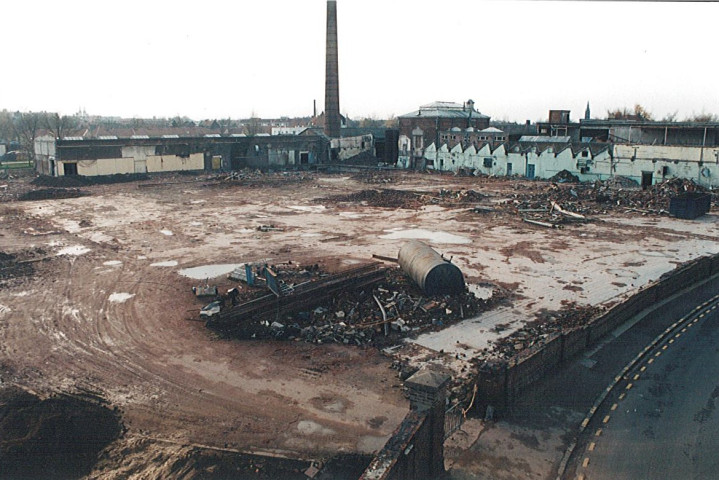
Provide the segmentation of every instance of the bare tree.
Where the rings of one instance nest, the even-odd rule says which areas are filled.
[[[14,124],[15,135],[20,143],[22,151],[26,154],[28,159],[34,159],[34,143],[40,129],[43,127],[45,114],[36,112],[18,113],[15,119]]]
[[[607,119],[624,120],[640,120],[649,121],[653,120],[652,114],[645,109],[640,103],[635,104],[633,110],[625,107],[607,111]]]
[[[702,110],[702,112],[698,114],[694,113],[691,116],[687,117],[685,121],[692,122],[706,123],[713,122],[719,122],[719,117],[715,114],[707,113]]]
[[[6,110],[2,110],[0,113],[0,141],[7,141],[16,140],[15,130],[14,128],[12,114]]]
[[[252,136],[256,135],[261,132],[261,120],[256,114],[254,109],[251,114],[251,118],[250,118],[245,126],[246,131],[248,136]]]
[[[675,111],[673,112],[668,114],[664,116],[661,120],[661,121],[666,122],[676,122],[677,120],[678,113],[679,112]]]
[[[70,136],[77,131],[79,124],[78,118],[74,116],[59,115],[58,113],[50,113],[45,115],[45,126],[56,139],[60,139],[67,136]]]

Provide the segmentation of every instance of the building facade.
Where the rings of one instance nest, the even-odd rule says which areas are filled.
[[[441,143],[440,133],[458,129],[462,131],[471,127],[475,130],[483,130],[489,127],[490,117],[477,111],[472,100],[469,100],[463,104],[448,102],[434,102],[420,107],[417,111],[406,114],[399,117],[399,154],[398,163],[402,166],[408,168],[426,168],[426,160],[425,149],[432,144],[436,145]]]

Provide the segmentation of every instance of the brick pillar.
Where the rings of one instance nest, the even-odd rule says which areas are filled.
[[[338,39],[337,16],[337,4],[336,0],[327,0],[327,7],[326,53],[326,71],[325,104],[324,133],[331,138],[339,138],[341,134],[340,130],[341,126],[339,98],[338,61]]]
[[[428,461],[429,468],[427,478],[440,478],[445,474],[443,450],[445,427],[446,389],[450,377],[443,373],[433,370],[429,366],[425,366],[405,381],[405,385],[408,389],[411,409],[419,411],[428,411],[431,428],[431,436],[430,457]]]

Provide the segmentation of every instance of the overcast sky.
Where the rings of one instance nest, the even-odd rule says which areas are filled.
[[[594,116],[604,117],[608,109],[640,103],[657,118],[677,111],[679,118],[702,112],[719,114],[719,69],[716,22],[719,17],[719,3],[541,2],[457,0],[338,0],[341,111],[352,118],[396,116],[416,110],[419,105],[437,100],[462,102],[473,98],[477,109],[493,118],[522,121],[545,119],[549,109],[571,109],[573,120],[582,117],[588,100]],[[217,118],[300,116],[311,115],[313,99],[323,110],[326,0],[81,1],[9,0],[2,3],[0,109],[76,113],[81,106],[90,114],[119,116]]]

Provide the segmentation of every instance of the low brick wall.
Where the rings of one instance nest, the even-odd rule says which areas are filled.
[[[689,286],[702,281],[719,272],[719,254],[700,258],[679,267],[663,276],[657,281],[642,288],[631,297],[590,321],[587,325],[568,331],[557,334],[541,344],[532,347],[507,360],[487,362],[480,369],[476,380],[479,394],[476,407],[482,409],[491,404],[500,413],[513,404],[515,398],[526,388],[547,374],[550,370],[594,345],[603,337],[645,309],[658,302]]]

